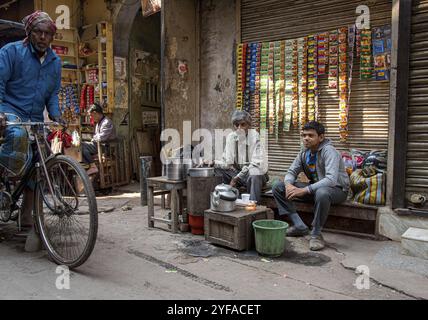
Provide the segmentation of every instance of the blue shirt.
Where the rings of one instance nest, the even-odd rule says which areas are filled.
[[[318,177],[316,169],[317,155],[317,153],[313,154],[312,155],[311,151],[308,151],[306,157],[306,164],[308,168],[309,172],[309,178],[312,184],[318,182]]]
[[[0,49],[0,112],[4,112],[13,113],[19,116],[24,121],[44,121],[43,113],[46,106],[50,115],[54,117],[60,117],[58,94],[61,84],[61,60],[49,47],[44,61],[42,65],[39,58],[31,44],[25,45],[21,41],[8,44]]]

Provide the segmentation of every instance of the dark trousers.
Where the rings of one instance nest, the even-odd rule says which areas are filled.
[[[82,147],[82,154],[83,160],[86,164],[90,164],[94,162],[92,158],[92,157],[98,153],[98,149],[97,144],[96,142],[83,142]]]
[[[260,204],[262,190],[264,185],[266,184],[267,180],[265,175],[251,175],[247,174],[244,178],[245,181],[239,180],[238,186],[245,186],[248,193],[250,193],[250,200],[256,201]],[[215,168],[215,174],[223,177],[223,183],[230,184],[231,180],[240,172],[235,169],[229,169]]]
[[[347,193],[343,191],[340,187],[324,187],[319,189],[313,194],[308,194],[301,198],[300,199],[306,202],[314,202],[314,218],[312,224],[313,229],[312,232],[313,235],[319,235],[327,219],[331,204],[338,204],[344,202],[347,198]],[[281,182],[274,185],[272,189],[274,197],[278,206],[279,215],[288,215],[296,213],[297,214],[296,208],[292,200],[286,200],[286,190],[284,182]],[[296,182],[294,185],[299,188],[303,188],[309,185],[306,183]]]

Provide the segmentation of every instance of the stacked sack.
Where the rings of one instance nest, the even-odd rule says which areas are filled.
[[[378,150],[368,152],[364,152],[354,149],[350,153],[343,153],[342,156],[347,171],[350,176],[350,182],[351,192],[350,199],[353,201],[364,204],[379,205],[385,205],[386,187],[387,152]]]

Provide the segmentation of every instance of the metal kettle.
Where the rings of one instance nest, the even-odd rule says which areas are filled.
[[[215,191],[211,193],[211,210],[215,211],[224,212],[230,212],[235,210],[236,206],[235,202],[239,196],[239,190],[226,184],[222,184],[215,187]]]

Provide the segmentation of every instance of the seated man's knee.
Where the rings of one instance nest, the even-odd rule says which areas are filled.
[[[25,140],[26,141],[28,139],[28,135],[26,130],[22,127],[18,127],[14,126],[16,127],[11,127],[10,130],[7,130],[6,137],[7,140],[8,138],[14,141],[14,142],[19,141]]]
[[[331,193],[329,188],[325,187],[326,188],[321,188],[316,191],[315,194],[315,200],[317,201],[330,200],[331,198]]]
[[[285,186],[284,182],[280,181],[273,184],[272,189],[273,194],[281,194],[283,195],[285,191]]]

